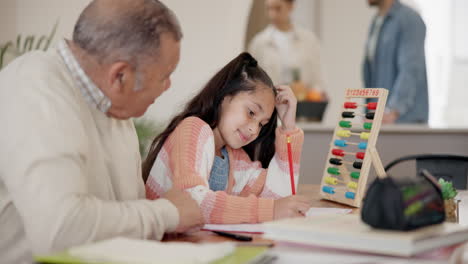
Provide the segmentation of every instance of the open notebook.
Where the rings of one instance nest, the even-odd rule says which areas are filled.
[[[355,251],[400,256],[411,256],[434,249],[459,243],[464,241],[468,241],[468,227],[446,222],[442,224],[430,226],[411,231],[396,231],[380,230],[374,229],[362,222],[359,215],[323,215],[314,217],[287,219],[281,220],[264,224],[264,238],[301,244]]]
[[[251,260],[255,261],[256,258],[261,258],[268,248],[264,247],[236,247],[234,243],[229,242],[200,244],[181,242],[167,242],[163,243],[155,241],[130,239],[124,238],[116,238],[85,245],[71,248],[67,251],[56,254],[35,257],[35,261],[39,263],[76,264],[86,263],[95,264],[131,264],[153,264],[166,263],[170,264],[211,263],[215,264],[230,263],[245,263]]]

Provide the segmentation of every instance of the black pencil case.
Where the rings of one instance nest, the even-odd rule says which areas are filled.
[[[445,212],[444,203],[441,190],[434,178],[427,170],[422,170],[416,177],[396,178],[388,176],[384,178],[376,178],[369,187],[364,198],[361,213],[362,221],[375,228],[393,230],[411,230],[445,221]]]

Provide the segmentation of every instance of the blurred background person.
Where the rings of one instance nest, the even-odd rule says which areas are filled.
[[[425,44],[426,26],[418,13],[398,0],[368,0],[369,5],[379,10],[373,19],[369,32],[363,67],[363,74],[365,87],[372,88],[385,88],[389,90],[389,96],[387,100],[386,109],[383,119],[383,123],[427,123],[429,111],[425,55]]]
[[[317,37],[311,32],[292,24],[291,19],[291,14],[294,8],[294,0],[265,0],[265,6],[270,24],[262,31],[256,34],[248,46],[248,51],[257,59],[259,63],[271,77],[275,84],[290,84],[298,100],[321,101],[326,99],[325,88],[321,67],[320,50],[320,46]]]

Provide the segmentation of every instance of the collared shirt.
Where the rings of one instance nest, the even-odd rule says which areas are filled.
[[[372,61],[366,56],[363,67],[363,74],[365,87],[370,88],[385,88],[389,90],[389,96],[387,102],[387,109],[398,111],[400,115],[396,123],[427,123],[428,119],[429,106],[428,101],[428,92],[425,57],[425,40],[426,28],[424,23],[420,16],[411,8],[402,4],[396,0],[383,21],[377,41],[374,55]],[[371,25],[370,34],[375,30],[377,16]],[[370,44],[368,40],[366,49],[369,49]]]
[[[280,66],[280,76],[279,83],[293,83],[293,70],[299,68],[299,60],[294,52],[294,41],[296,41],[297,35],[293,30],[285,32],[274,28],[272,32],[272,40],[275,46],[277,47],[278,53],[282,62]]]
[[[320,48],[319,41],[313,33],[300,27],[294,26],[290,32],[289,40],[291,40],[290,47],[291,52],[289,54],[291,61],[294,61],[294,65],[297,69],[300,76],[300,80],[304,82],[308,87],[322,90],[326,90],[325,84],[323,79],[322,72],[320,54]],[[282,79],[283,73],[282,69],[285,61],[275,40],[275,33],[277,30],[271,25],[270,25],[255,36],[249,44],[248,50],[257,60],[259,64],[268,74],[275,84],[290,84]]]
[[[380,33],[380,31],[384,18],[383,16],[377,16],[375,19],[375,23],[373,29],[370,33],[367,51],[367,59],[372,63],[375,53],[378,37]]]
[[[106,114],[111,106],[111,101],[94,83],[86,74],[76,59],[73,55],[68,45],[66,40],[61,40],[58,45],[58,51],[67,68],[72,75],[76,82],[82,94],[85,99],[90,105],[95,107]]]

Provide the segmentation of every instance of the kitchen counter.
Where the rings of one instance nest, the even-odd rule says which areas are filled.
[[[409,125],[383,125],[380,131],[376,146],[384,166],[393,160],[406,155],[437,153],[440,154],[455,154],[468,156],[468,127],[452,128],[432,128],[425,125]],[[298,122],[297,125],[304,130],[305,138],[301,161],[301,175],[300,182],[308,184],[316,184],[320,183],[326,163],[327,152],[330,148],[330,144],[332,139],[335,126],[326,125],[321,123],[307,122]],[[401,164],[392,169],[391,173],[396,174],[415,175],[415,166],[412,164],[405,165]],[[352,142],[360,142],[361,140],[357,137],[352,136],[348,140]],[[354,161],[353,157],[345,156],[345,160]],[[371,179],[376,176],[372,169]]]

